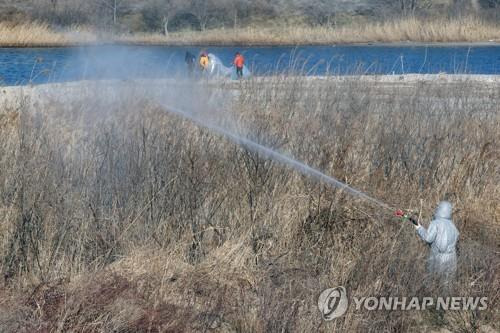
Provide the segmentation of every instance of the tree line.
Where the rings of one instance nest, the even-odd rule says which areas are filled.
[[[346,23],[360,17],[378,20],[404,16],[456,15],[473,14],[498,19],[500,10],[500,0],[359,0],[347,2],[336,0],[209,0],[92,0],[85,1],[75,0],[25,0],[23,1],[12,1],[10,8],[24,13],[31,19],[47,22],[56,26],[86,25],[100,28],[127,31],[169,32],[186,29],[203,30],[207,28],[236,28],[252,24],[267,23],[275,21],[292,20],[311,25],[336,25]],[[15,19],[19,17],[2,9],[0,19],[10,18]]]

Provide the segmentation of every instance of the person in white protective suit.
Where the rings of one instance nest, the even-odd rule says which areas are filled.
[[[426,243],[430,245],[430,253],[427,264],[427,268],[430,274],[434,275],[440,280],[442,284],[448,285],[454,278],[456,272],[457,260],[456,247],[459,236],[459,233],[451,219],[452,211],[452,206],[450,202],[444,201],[438,205],[434,217],[427,229],[419,224],[416,225],[417,233]]]
[[[210,53],[208,56],[210,60],[208,67],[208,72],[211,77],[229,77],[231,74],[231,69],[223,65],[222,61],[216,56],[214,54]]]

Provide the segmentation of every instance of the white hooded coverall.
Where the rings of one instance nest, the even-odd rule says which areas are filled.
[[[459,232],[451,220],[452,206],[448,201],[441,202],[436,210],[434,218],[427,229],[421,226],[417,228],[418,235],[427,243],[430,245],[431,249],[427,264],[429,273],[436,274],[439,278],[443,279],[443,282],[448,283],[454,278],[457,263],[456,246],[459,236]]]

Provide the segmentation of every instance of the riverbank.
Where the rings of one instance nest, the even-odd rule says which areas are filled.
[[[498,330],[498,220],[498,150],[494,143],[500,141],[499,88],[472,77],[444,76],[389,76],[312,78],[279,76],[236,81],[215,80],[187,86],[188,80],[96,81],[0,88],[18,94],[21,106],[10,110],[0,103],[0,254],[3,260],[0,290],[0,332],[195,332],[344,331],[465,332]],[[370,311],[352,306],[338,321],[324,322],[317,305],[321,291],[343,284],[353,297],[377,295],[442,297],[443,291],[426,272],[427,246],[418,238],[411,224],[397,220],[391,212],[336,188],[289,163],[284,164],[236,137],[255,141],[346,183],[391,206],[414,210],[426,227],[437,203],[445,198],[454,203],[453,220],[460,232],[460,253],[456,277],[448,287],[451,295],[486,298],[488,307],[482,310],[441,311],[430,306],[420,311]]]
[[[447,19],[423,20],[412,18],[353,26],[329,27],[319,26],[253,27],[234,29],[217,29],[202,31],[190,31],[171,33],[169,35],[145,33],[141,34],[113,34],[98,32],[82,27],[76,27],[66,30],[55,31],[45,24],[33,23],[16,25],[0,23],[0,47],[55,47],[117,43],[139,45],[162,45],[173,46],[192,45],[215,46],[273,46],[296,45],[321,45],[344,44],[389,43],[500,43],[500,25],[472,17],[459,19]]]
[[[417,86],[430,85],[442,85],[451,86],[465,85],[472,87],[475,95],[470,98],[477,99],[491,100],[491,95],[496,96],[500,90],[500,75],[461,75],[439,74],[408,74],[406,75],[360,75],[328,76],[324,77],[314,76],[307,77],[286,75],[282,76],[255,77],[244,81],[236,81],[228,79],[215,79],[207,81],[195,81],[188,79],[149,79],[127,80],[92,80],[34,85],[16,86],[6,86],[0,88],[0,107],[6,109],[17,109],[25,106],[33,110],[49,108],[55,103],[58,105],[69,104],[91,100],[107,101],[111,104],[125,96],[135,96],[142,97],[147,96],[151,100],[161,100],[165,92],[171,89],[184,89],[188,90],[202,87],[213,91],[217,90],[232,94],[238,94],[242,87],[257,85],[265,87],[280,87],[284,90],[294,83],[304,85],[312,89],[316,89],[317,85],[337,85],[341,86],[358,85],[369,85],[373,91],[377,91],[379,96],[390,95],[395,88],[401,93],[413,95],[413,91]]]

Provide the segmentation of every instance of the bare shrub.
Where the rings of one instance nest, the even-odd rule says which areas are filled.
[[[146,332],[218,330],[223,331],[414,331],[445,327],[453,331],[471,331],[485,324],[495,327],[499,262],[496,255],[498,214],[498,153],[492,144],[499,141],[498,86],[469,81],[455,82],[389,83],[368,78],[329,78],[313,80],[293,77],[257,78],[222,87],[236,92],[227,113],[211,115],[225,121],[235,120],[234,129],[254,140],[288,154],[377,197],[393,206],[417,208],[425,225],[438,201],[449,196],[456,206],[454,218],[461,233],[459,271],[453,290],[468,296],[489,296],[489,309],[481,312],[438,313],[431,311],[419,312],[349,311],[346,316],[331,323],[322,322],[316,304],[318,294],[326,288],[344,284],[353,295],[438,296],[445,292],[430,282],[425,271],[426,246],[418,240],[412,227],[390,217],[391,213],[294,171],[224,137],[167,112],[160,106],[130,93],[110,104],[97,100],[64,104],[53,101],[39,110],[26,106],[0,112],[0,203],[2,272],[5,278],[0,303],[1,331],[123,331]]]

